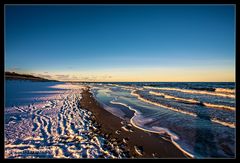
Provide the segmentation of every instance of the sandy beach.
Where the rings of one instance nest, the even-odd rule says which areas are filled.
[[[95,116],[96,121],[100,124],[100,130],[106,135],[108,135],[108,139],[117,141],[120,144],[125,143],[125,140],[127,140],[126,146],[130,153],[133,157],[142,158],[187,158],[187,156],[185,155],[170,142],[170,140],[165,140],[157,134],[144,132],[144,131],[137,128],[131,125],[128,121],[124,121],[104,109],[93,97],[88,88],[82,92],[81,107],[85,109],[90,110]]]

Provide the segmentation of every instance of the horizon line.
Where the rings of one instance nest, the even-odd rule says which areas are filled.
[[[216,82],[214,83],[218,82],[221,83],[219,82],[223,83],[230,82],[234,83],[237,81],[63,81],[57,80],[60,82],[66,82],[81,83],[109,83],[113,82],[126,83],[142,83],[146,82],[144,83],[150,82],[148,83],[160,82],[164,83],[171,82],[189,82],[187,83],[191,82],[193,83],[202,82],[206,82],[211,83]]]

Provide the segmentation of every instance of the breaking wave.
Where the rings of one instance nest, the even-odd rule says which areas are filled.
[[[151,89],[162,90],[166,90],[175,91],[187,93],[192,94],[202,94],[207,95],[218,96],[231,98],[235,98],[235,95],[233,94],[226,94],[222,92],[218,92],[202,91],[198,90],[182,89],[178,88],[162,87],[156,87],[144,86],[145,89]]]
[[[172,143],[180,150],[186,155],[189,157],[194,158],[194,155],[188,152],[181,147],[176,141],[180,141],[178,136],[168,129],[166,128],[155,126],[153,126],[150,128],[146,126],[144,126],[144,122],[148,121],[147,119],[143,117],[143,116],[140,112],[124,103],[120,102],[117,102],[113,100],[109,103],[121,105],[126,107],[130,110],[134,111],[134,116],[130,119],[130,123],[135,127],[142,130],[147,132],[159,134],[163,136],[164,138],[164,135],[168,135],[169,136]]]
[[[140,100],[147,103],[157,106],[177,112],[188,115],[195,117],[199,116],[195,113],[183,110],[168,106],[161,104],[157,102],[152,101],[148,99],[141,97],[138,93],[137,95],[136,90],[133,90],[131,93],[131,95],[135,96]],[[221,125],[223,125],[231,128],[235,128],[235,123],[233,122],[226,122],[219,120],[215,118],[213,118],[209,120],[213,121],[211,122],[217,123]]]
[[[219,88],[217,88],[216,87],[215,92],[228,93],[234,94],[235,93],[235,89]]]
[[[161,96],[168,99],[173,99],[178,101],[185,102],[193,104],[202,104],[203,106],[212,107],[210,108],[225,109],[235,111],[235,107],[234,107],[223,105],[214,104],[205,102],[201,102],[197,100],[193,99],[186,98],[182,98],[174,96],[168,95],[164,93],[155,92],[153,91],[149,91],[149,95],[150,94],[158,96]]]

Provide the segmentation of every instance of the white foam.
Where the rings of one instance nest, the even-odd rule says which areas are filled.
[[[195,90],[181,89],[177,88],[161,87],[156,87],[144,86],[145,89],[150,89],[165,90],[176,91],[185,93],[196,94],[202,94],[207,95],[218,96],[231,98],[235,98],[235,95],[233,94],[227,94],[215,92],[205,91]]]
[[[191,103],[196,104],[200,103],[200,101],[192,99],[186,98],[180,98],[175,96],[171,96],[164,93],[155,92],[153,91],[149,91],[150,94],[158,96],[163,96],[164,98],[178,100],[176,101],[181,101]],[[235,107],[234,107],[223,105],[214,104],[205,102],[203,104],[208,107],[219,109],[224,109],[231,110],[235,111]]]
[[[216,87],[215,92],[228,93],[234,94],[235,93],[235,89],[219,88],[217,88]]]
[[[194,113],[189,112],[181,110],[171,107],[163,105],[159,103],[148,100],[143,98],[139,95],[137,94],[135,90],[134,89],[131,93],[131,95],[135,96],[140,100],[153,105],[158,106],[162,108],[168,109],[173,111],[181,113],[192,116],[196,117],[197,115]]]
[[[194,158],[194,155],[186,151],[179,145],[175,142],[175,140],[179,140],[178,136],[175,134],[169,131],[168,129],[156,126],[151,127],[151,129],[147,129],[139,126],[144,126],[144,123],[146,123],[152,120],[152,119],[147,118],[143,118],[141,113],[135,109],[131,107],[126,104],[120,102],[112,101],[113,103],[117,104],[122,105],[129,108],[130,110],[134,111],[134,116],[130,119],[130,123],[135,127],[141,130],[152,133],[160,134],[168,134],[170,136],[171,140],[175,146],[183,152],[183,153],[192,158]],[[141,122],[137,124],[136,122]]]
[[[140,127],[137,125],[136,125],[134,121],[136,121],[133,119],[137,116],[134,116],[134,117],[130,119],[131,124],[135,127],[144,131],[146,131],[152,133],[161,134],[159,135],[164,134],[165,134],[165,133],[169,135],[171,139],[171,142],[180,150],[189,157],[194,158],[194,155],[188,152],[181,147],[176,141],[177,140],[179,140],[178,136],[169,131],[168,129],[159,127],[156,126],[151,128],[152,129],[147,129]]]
[[[193,99],[181,98],[173,96],[168,95],[164,93],[160,93],[152,91],[149,91],[150,94],[158,96],[163,96],[165,98],[172,99],[185,102],[193,103],[196,104],[194,103],[199,103],[199,101]]]
[[[223,105],[214,104],[205,102],[203,104],[208,107],[219,109],[224,109],[228,110],[235,111],[235,107],[234,107]]]
[[[151,101],[141,97],[140,95],[136,93],[136,90],[133,90],[131,93],[131,95],[135,96],[140,100],[147,103],[167,109],[177,112],[191,116],[196,117],[197,117],[197,114],[195,113],[185,111],[171,107],[160,104],[161,103],[153,102]],[[212,119],[211,120],[211,121],[217,123],[228,127],[235,128],[235,123],[220,121],[222,120]]]

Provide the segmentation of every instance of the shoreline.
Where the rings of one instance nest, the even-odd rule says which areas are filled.
[[[175,146],[171,140],[165,140],[155,133],[146,132],[132,125],[128,122],[117,117],[106,110],[101,106],[99,102],[98,103],[90,92],[89,87],[83,90],[82,94],[82,98],[80,101],[81,108],[87,109],[92,112],[98,124],[100,124],[100,131],[110,140],[114,140],[120,144],[124,143],[128,149],[131,156],[138,158],[190,158],[187,156]]]

